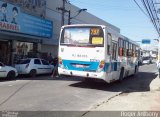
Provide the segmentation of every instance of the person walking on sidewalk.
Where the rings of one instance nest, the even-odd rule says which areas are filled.
[[[56,57],[53,59],[53,63],[52,64],[54,65],[54,69],[52,75],[52,77],[56,76],[60,76],[58,74],[58,57]]]
[[[157,67],[159,75],[159,79],[160,77],[160,61],[157,61]]]

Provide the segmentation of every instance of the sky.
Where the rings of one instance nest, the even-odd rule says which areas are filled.
[[[70,0],[70,3],[81,8],[86,8],[88,12],[98,17],[115,26],[121,29],[121,34],[135,41],[140,41],[143,39],[152,39],[150,40],[157,39],[158,37],[158,35],[152,24],[150,20],[138,7],[135,3],[134,0]],[[144,10],[146,12],[141,2],[141,0],[136,0],[139,4]]]

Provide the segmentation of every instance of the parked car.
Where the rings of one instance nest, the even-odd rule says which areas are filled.
[[[50,65],[46,60],[38,58],[30,58],[26,59],[23,59],[19,60],[17,64],[15,66],[16,70],[17,68],[18,74],[28,74],[32,77],[36,76],[38,74],[51,74],[53,72],[54,66],[55,65]]]
[[[7,78],[5,77],[10,78],[14,78],[18,76],[17,70],[13,67],[9,66],[7,66],[1,62],[0,63],[0,77],[2,77]]]

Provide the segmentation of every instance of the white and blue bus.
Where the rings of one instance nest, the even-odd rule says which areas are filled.
[[[108,27],[103,25],[83,24],[76,24],[78,25],[73,25],[63,26],[61,30],[60,36],[59,47],[59,60],[58,71],[59,75],[63,75],[78,76],[88,78],[98,79],[102,79],[108,83],[110,83],[117,80],[122,80],[123,78],[137,73],[138,69],[138,55],[139,45],[125,37],[121,35],[120,34],[120,33],[115,31]]]

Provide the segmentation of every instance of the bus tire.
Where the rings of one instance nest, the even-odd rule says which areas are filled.
[[[120,76],[119,77],[119,81],[122,81],[123,80],[124,72],[124,68],[121,68]]]

